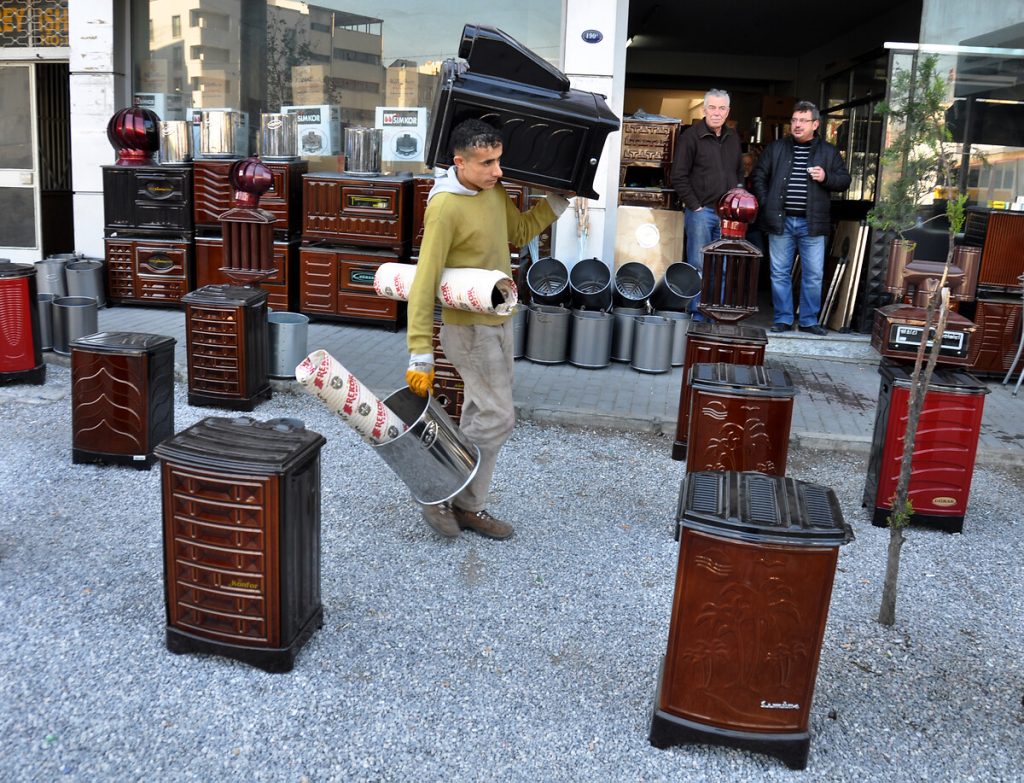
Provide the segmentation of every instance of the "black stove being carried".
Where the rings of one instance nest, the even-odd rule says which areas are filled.
[[[429,165],[448,167],[453,162],[448,139],[453,128],[465,119],[481,119],[498,129],[504,141],[501,162],[503,179],[593,199],[600,197],[593,189],[593,181],[606,137],[620,127],[619,121],[606,104],[604,96],[571,88],[568,77],[499,29],[481,25],[465,25],[458,54],[464,61],[449,59],[442,66],[436,101],[432,111],[426,160]]]

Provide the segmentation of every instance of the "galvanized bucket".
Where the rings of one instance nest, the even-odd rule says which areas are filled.
[[[573,310],[572,317],[571,343],[569,362],[576,366],[595,369],[609,366],[612,343],[613,316],[609,313],[598,311]]]
[[[383,130],[378,128],[362,127],[350,127],[345,129],[344,135],[345,151],[345,172],[357,175],[376,175],[381,173]]]
[[[638,317],[635,322],[631,367],[638,371],[648,373],[661,373],[671,370],[672,322],[667,318],[652,315]]]
[[[177,165],[190,162],[193,156],[191,123],[183,120],[158,121],[160,144],[157,157],[158,163],[162,165]]]
[[[626,262],[619,267],[615,274],[614,283],[614,303],[620,307],[639,307],[643,305],[654,289],[655,281],[653,272],[644,264],[637,262]]]
[[[433,397],[420,397],[405,386],[383,400],[384,405],[399,417],[409,428],[394,439],[372,446],[377,453],[408,487],[416,501],[425,505],[435,505],[449,500],[465,488],[475,475],[479,466],[479,451],[476,445],[470,442]]]
[[[525,356],[528,360],[543,364],[556,364],[565,362],[568,353],[571,311],[565,308],[534,304],[529,308]]]
[[[597,310],[608,310],[612,304],[611,274],[606,264],[597,258],[579,260],[571,269],[569,276],[572,303],[574,308]]]
[[[65,272],[68,296],[91,297],[95,299],[98,309],[106,306],[104,294],[104,266],[103,261],[95,259],[85,259],[66,263]]]
[[[50,293],[58,297],[67,297],[66,266],[69,260],[75,260],[79,257],[74,255],[53,256],[34,263],[36,271],[37,293]]]
[[[529,266],[527,273],[527,287],[531,295],[532,303],[540,305],[558,305],[566,302],[570,296],[569,283],[569,272],[565,265],[557,259],[550,257],[544,257]]]
[[[616,361],[629,362],[632,356],[632,348],[635,319],[646,314],[646,308],[616,307],[612,309],[613,319],[613,334],[611,354],[610,358]]]
[[[298,157],[298,133],[297,116],[293,114],[271,113],[262,113],[261,118],[259,143],[260,155],[262,160],[278,161],[289,160]]]
[[[268,324],[270,348],[270,363],[268,375],[274,378],[295,378],[296,367],[307,357],[307,342],[309,318],[302,314],[287,312],[270,312],[268,316]]]
[[[683,366],[685,359],[685,352],[686,338],[690,323],[691,314],[681,312],[665,310],[655,311],[654,315],[664,317],[671,321],[673,328],[672,333],[671,366]]]
[[[37,296],[37,306],[40,328],[40,349],[44,351],[53,350],[52,306],[52,302],[58,297],[51,293],[39,293]]]
[[[64,355],[70,355],[70,343],[79,338],[99,332],[96,300],[91,297],[58,297],[52,302],[53,324],[53,352]]]
[[[692,300],[700,294],[701,288],[701,276],[699,271],[692,265],[682,262],[674,262],[667,267],[662,278],[655,287],[649,299],[654,310],[664,310],[685,311]]]

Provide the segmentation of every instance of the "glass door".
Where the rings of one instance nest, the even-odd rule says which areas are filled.
[[[39,199],[37,185],[38,167],[35,139],[35,99],[34,68],[32,64],[0,63],[0,216],[0,257],[17,262],[30,262],[40,259]]]

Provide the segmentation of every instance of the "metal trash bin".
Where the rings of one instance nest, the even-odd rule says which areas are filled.
[[[613,317],[613,337],[611,355],[612,360],[624,362],[630,362],[632,355],[633,334],[635,327],[635,319],[646,314],[646,309],[639,307],[614,307],[612,311]]]
[[[534,304],[529,308],[525,358],[536,363],[547,364],[563,363],[567,360],[571,322],[571,311],[565,308]]]
[[[648,741],[657,748],[691,742],[721,744],[773,755],[793,769],[805,768],[810,746],[809,718],[838,555],[838,547],[853,540],[853,532],[843,518],[837,498],[831,488],[777,476],[736,472],[695,472],[684,478],[677,515],[679,554],[666,654],[661,665]]]
[[[572,310],[572,322],[569,358],[569,363],[583,368],[596,369],[607,367],[610,363],[610,357],[612,340],[613,316],[605,311],[582,310]]]
[[[611,274],[606,264],[597,258],[579,260],[570,270],[569,277],[572,304],[575,309],[608,310],[612,304]]]
[[[662,278],[656,285],[649,298],[651,306],[656,310],[665,310],[686,311],[692,300],[700,294],[701,286],[701,276],[699,271],[692,265],[682,262],[674,262],[667,267]]]
[[[270,351],[269,376],[273,378],[295,379],[295,369],[308,355],[307,344],[309,318],[302,314],[282,311],[268,313],[268,324]]]
[[[570,296],[569,283],[569,271],[561,261],[551,257],[544,257],[530,265],[526,275],[527,287],[531,295],[532,304],[556,306],[567,302]]]
[[[634,337],[632,350],[631,367],[638,371],[648,373],[659,373],[668,372],[671,368],[672,333],[673,327],[669,319],[659,316],[650,315],[637,317],[634,324]]]
[[[92,297],[72,296],[57,297],[52,303],[53,325],[53,352],[63,355],[70,355],[70,343],[79,338],[99,332],[96,300]]]
[[[383,404],[407,425],[407,429],[396,437],[385,442],[371,444],[375,451],[406,485],[417,502],[426,505],[435,505],[449,500],[463,490],[477,473],[480,458],[479,449],[458,428],[433,396],[421,397],[405,386],[383,399]]]
[[[667,318],[672,322],[673,328],[671,354],[671,363],[673,367],[684,365],[686,337],[690,324],[691,317],[689,313],[669,310],[657,310],[654,315]]]
[[[655,281],[653,272],[644,264],[637,262],[626,262],[615,271],[613,297],[615,305],[619,307],[642,307],[654,289]]]
[[[51,351],[53,347],[53,324],[52,303],[57,298],[56,295],[49,293],[41,293],[36,295],[39,321],[39,337],[40,349],[44,351]]]
[[[64,256],[53,256],[34,263],[36,271],[37,287],[38,293],[51,293],[58,297],[68,296],[65,268],[69,260],[76,260],[77,256],[68,257]]]
[[[94,259],[84,259],[82,260],[68,262],[65,267],[66,284],[68,296],[74,296],[91,297],[95,299],[98,308],[106,307],[106,300],[104,296],[104,265],[102,261]]]

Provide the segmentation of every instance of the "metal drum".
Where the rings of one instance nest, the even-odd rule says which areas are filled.
[[[662,373],[671,370],[672,330],[672,322],[667,318],[652,315],[638,317],[635,322],[631,367],[638,371],[648,373]]]
[[[164,165],[172,165],[190,162],[193,156],[191,124],[184,120],[158,121],[158,129],[160,144],[157,156],[157,163]]]
[[[232,110],[205,110],[201,113],[200,136],[200,154],[205,157],[216,158],[225,158],[244,157],[247,151],[242,148],[240,136],[243,126],[243,120],[240,112]]]
[[[377,453],[408,487],[417,502],[427,505],[439,504],[452,498],[465,488],[475,475],[479,466],[479,451],[475,444],[471,443],[453,422],[434,397],[420,397],[404,386],[383,400],[384,405],[398,416],[409,427],[396,438],[373,446]]]
[[[298,133],[297,118],[296,114],[262,113],[261,118],[259,147],[262,160],[283,161],[294,159],[298,156]]]
[[[543,364],[556,364],[565,362],[568,353],[571,311],[565,308],[534,304],[529,308],[527,337],[525,355],[528,360]]]
[[[603,368],[609,366],[612,342],[613,315],[602,311],[572,310],[571,346],[568,361],[575,366],[593,369]]]
[[[626,362],[631,361],[635,319],[646,314],[645,308],[614,307],[612,311],[613,319],[613,336],[611,354],[611,360]]]
[[[653,314],[669,319],[672,323],[671,366],[683,366],[685,359],[686,336],[690,323],[691,314],[676,311],[660,310]]]
[[[381,171],[382,141],[383,129],[364,127],[351,127],[345,129],[344,135],[345,143],[345,173],[360,175],[378,175]]]

